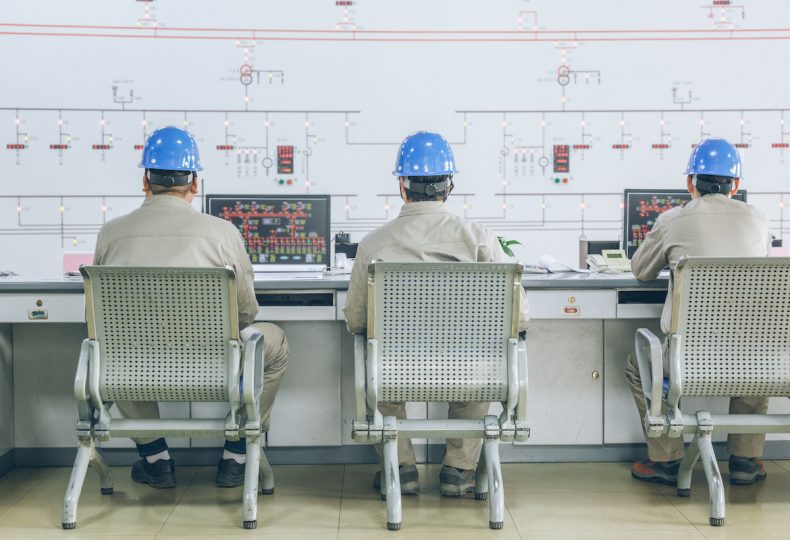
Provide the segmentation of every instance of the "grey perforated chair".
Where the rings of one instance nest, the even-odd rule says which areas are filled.
[[[659,338],[646,329],[638,329],[636,336],[636,352],[646,403],[647,412],[644,421],[648,437],[657,437],[667,433],[671,438],[694,433],[692,444],[681,463],[678,475],[677,494],[684,497],[690,496],[691,477],[694,464],[701,456],[710,494],[710,525],[723,525],[725,517],[724,491],[711,440],[712,433],[790,433],[790,414],[769,414],[763,415],[735,414],[713,415],[708,410],[686,415],[681,409],[681,397],[688,396],[748,397],[753,396],[790,396],[790,258],[685,258],[680,261],[675,271],[671,329],[668,337],[668,391],[663,395],[662,347]],[[662,402],[668,411],[662,414]]]
[[[263,379],[263,341],[260,332],[253,331],[245,342],[240,340],[235,275],[232,268],[154,268],[90,266],[80,268],[84,279],[88,338],[82,344],[74,387],[79,413],[77,432],[79,447],[64,499],[61,524],[65,530],[75,528],[78,503],[88,465],[94,466],[100,475],[102,495],[113,494],[111,471],[96,449],[96,441],[119,437],[153,438],[162,436],[246,438],[247,457],[243,496],[243,528],[256,528],[259,472],[264,493],[272,493],[274,487],[272,471],[260,447],[261,424],[259,402]],[[203,401],[228,403],[231,409],[225,419],[130,419],[112,418],[108,410],[114,400],[135,401]]]
[[[478,468],[475,495],[477,500],[489,499],[491,528],[502,529],[504,518],[504,495],[498,445],[500,441],[524,441],[530,436],[526,418],[527,378],[526,344],[518,339],[519,309],[522,267],[517,264],[481,263],[394,263],[379,262],[369,265],[367,338],[355,334],[355,367],[356,415],[352,435],[356,441],[383,443],[383,479],[381,493],[387,503],[387,529],[396,530],[401,526],[401,498],[397,449],[397,437],[448,437],[485,439]],[[478,420],[448,419],[406,420],[380,414],[378,402],[420,401],[501,402],[504,410],[499,418],[489,415]]]

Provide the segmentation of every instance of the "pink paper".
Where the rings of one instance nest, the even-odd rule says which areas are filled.
[[[94,253],[64,253],[62,259],[62,266],[64,274],[71,272],[79,272],[79,265],[91,265],[93,261]]]

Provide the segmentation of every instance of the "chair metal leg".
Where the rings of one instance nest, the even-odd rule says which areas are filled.
[[[719,526],[723,525],[725,517],[725,507],[724,490],[721,476],[713,449],[710,433],[702,433],[696,438],[709,490],[710,504],[710,524],[713,526]]]
[[[488,475],[485,449],[480,454],[476,469],[475,498],[477,500],[484,500],[488,499]]]
[[[382,461],[383,459],[384,472],[382,480],[382,486],[385,486],[387,511],[387,530],[400,530],[402,519],[401,496],[397,443],[397,435],[393,437],[384,436]],[[396,420],[394,416],[388,416],[384,418],[384,427],[386,431],[388,427],[395,428],[396,424]]]
[[[64,498],[62,513],[62,529],[74,529],[76,526],[76,517],[79,500],[87,470],[93,454],[95,444],[92,438],[88,437],[79,439],[79,446]]]
[[[697,443],[698,435],[695,436],[688,448],[684,457],[679,466],[677,480],[677,495],[681,497],[689,497],[690,495],[693,469],[700,456],[700,450]]]
[[[504,494],[499,453],[499,439],[484,439],[484,448],[489,490],[489,507],[490,513],[489,524],[491,529],[499,529],[503,528],[504,520]]]
[[[95,446],[92,448],[92,453],[89,465],[95,468],[100,477],[100,489],[102,495],[109,495],[113,494],[113,480],[111,470],[101,454]]]
[[[260,458],[260,463],[261,491],[262,494],[273,494],[275,486],[273,471],[264,451],[261,449]]]
[[[248,436],[246,442],[246,454],[247,458],[245,470],[243,493],[243,527],[246,529],[255,529],[257,526],[257,508],[258,486],[258,478],[261,465],[260,463],[261,457],[260,436]]]

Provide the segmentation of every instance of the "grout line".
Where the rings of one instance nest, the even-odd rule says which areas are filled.
[[[155,534],[154,538],[158,538],[161,535],[162,531],[170,518],[171,518],[175,510],[187,492],[191,487],[195,479],[198,475],[202,467],[197,467],[197,469],[192,475],[184,490],[177,497],[170,511]]]
[[[346,474],[348,465],[344,463],[343,468],[343,473],[341,479],[341,485],[340,498],[338,506],[338,519],[337,526],[336,539],[339,539],[340,535],[341,521],[341,517],[343,508],[343,504],[345,492]]]

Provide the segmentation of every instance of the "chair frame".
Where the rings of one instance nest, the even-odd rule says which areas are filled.
[[[489,526],[494,529],[502,529],[504,520],[504,490],[499,455],[499,441],[524,442],[529,438],[530,430],[527,420],[527,357],[525,341],[518,339],[518,328],[522,265],[505,263],[375,263],[369,264],[368,291],[368,336],[354,334],[355,380],[356,409],[351,438],[359,442],[378,443],[383,444],[381,496],[387,503],[387,529],[399,531],[402,520],[401,499],[397,445],[398,437],[438,437],[483,438],[483,448],[477,469],[475,496],[477,500],[489,500]],[[378,277],[389,271],[400,269],[421,269],[430,268],[438,272],[458,270],[468,271],[509,272],[512,277],[512,311],[509,318],[510,326],[505,333],[509,336],[505,347],[506,379],[507,398],[502,402],[503,410],[501,416],[487,415],[481,420],[447,419],[397,419],[393,416],[383,416],[378,407],[381,383],[382,360],[379,356],[379,342],[375,325],[375,291]]]
[[[235,273],[233,268],[180,268],[81,266],[80,271],[84,279],[88,336],[82,343],[74,385],[79,418],[76,429],[79,444],[75,461],[64,498],[62,513],[62,528],[75,529],[79,499],[88,466],[93,466],[99,474],[102,495],[110,495],[114,492],[111,470],[97,448],[97,441],[107,441],[114,437],[155,437],[167,435],[185,437],[224,437],[232,441],[246,436],[246,460],[242,511],[244,529],[257,527],[257,501],[259,474],[261,478],[261,493],[273,494],[274,484],[272,470],[261,448],[261,423],[259,404],[263,381],[263,362],[264,346],[262,334],[258,330],[246,331],[250,335],[246,341],[241,340],[239,332]],[[216,306],[216,316],[229,324],[231,335],[226,345],[227,387],[225,391],[230,407],[227,417],[220,419],[113,419],[109,411],[112,402],[103,398],[100,389],[103,344],[97,339],[96,304],[101,292],[96,283],[107,276],[137,274],[148,280],[165,280],[184,274],[219,277],[228,303]],[[152,401],[144,398],[134,398],[134,401]],[[255,384],[242,384],[252,380]]]
[[[689,497],[694,464],[701,458],[709,492],[710,510],[709,522],[713,526],[723,526],[725,518],[725,499],[722,479],[712,444],[712,433],[790,433],[790,414],[712,414],[708,411],[697,411],[693,414],[684,414],[680,407],[681,397],[694,394],[684,392],[684,336],[681,328],[704,323],[703,316],[699,321],[686,312],[684,304],[693,292],[687,276],[694,270],[707,271],[724,266],[740,265],[746,267],[765,265],[785,267],[790,266],[790,258],[719,258],[685,257],[679,261],[674,274],[673,306],[671,328],[667,337],[668,375],[668,389],[664,395],[663,353],[661,340],[649,330],[644,328],[637,329],[635,339],[636,355],[646,407],[644,426],[648,438],[666,435],[674,439],[688,433],[694,435],[688,450],[680,464],[677,485],[677,496]],[[741,362],[736,375],[748,376],[750,372],[748,362]],[[713,391],[703,394],[707,396],[734,397],[727,393]],[[760,396],[787,396],[786,393],[768,393]],[[662,414],[662,405],[667,406],[667,412]],[[719,380],[724,384],[735,381]],[[790,384],[790,378],[785,383]]]

